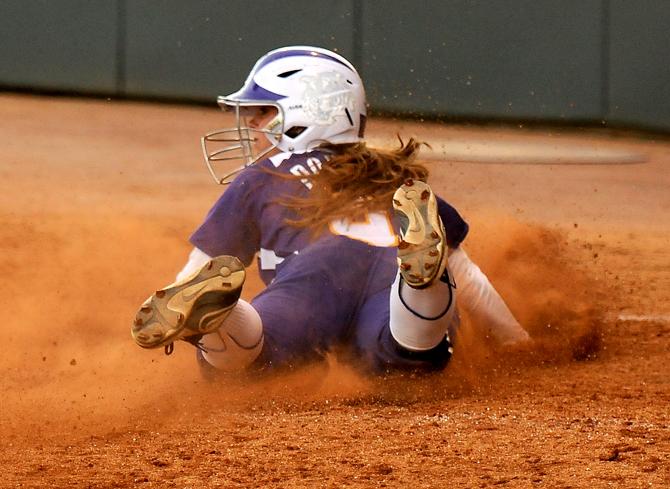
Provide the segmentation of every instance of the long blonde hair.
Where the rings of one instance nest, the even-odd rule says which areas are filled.
[[[316,233],[325,227],[331,220],[345,218],[355,221],[363,218],[367,212],[381,211],[390,209],[394,192],[402,183],[409,179],[426,181],[429,170],[421,164],[415,162],[420,147],[423,143],[411,138],[405,144],[399,137],[400,145],[397,149],[387,150],[370,148],[364,143],[340,145],[325,145],[321,147],[331,155],[317,174],[307,177],[313,186],[307,196],[285,196],[280,199],[281,204],[296,211],[298,218],[288,221],[290,225],[309,229]],[[295,179],[304,179],[305,175],[301,175]]]

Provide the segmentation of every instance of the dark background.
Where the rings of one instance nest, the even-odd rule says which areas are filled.
[[[355,63],[365,80],[372,112],[421,117],[474,120],[530,121],[648,129],[668,131],[670,127],[670,5],[667,0],[414,0],[337,0],[254,0],[194,0],[4,0],[0,5],[0,87],[4,89],[214,103],[215,96],[236,90],[257,58],[272,48],[293,44],[310,44],[336,50]]]

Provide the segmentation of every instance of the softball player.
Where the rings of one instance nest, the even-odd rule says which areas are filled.
[[[195,248],[175,282],[150,296],[138,312],[131,330],[136,343],[143,348],[165,347],[168,353],[177,339],[195,344],[203,368],[227,371],[278,369],[316,360],[335,348],[350,354],[354,361],[377,373],[397,370],[432,371],[445,368],[452,353],[452,341],[459,322],[458,308],[465,310],[500,343],[510,344],[529,340],[527,335],[480,269],[470,260],[461,245],[468,232],[468,225],[451,205],[435,195],[426,183],[427,169],[414,161],[420,144],[411,139],[394,151],[371,150],[363,141],[367,106],[362,82],[354,67],[338,54],[317,47],[293,46],[271,51],[257,61],[240,91],[217,99],[222,108],[235,114],[236,126],[207,134],[202,141],[206,164],[217,183],[230,184],[190,239]],[[256,258],[266,288],[249,303],[240,299],[246,268]],[[237,171],[220,176],[217,166],[237,160],[243,164]]]

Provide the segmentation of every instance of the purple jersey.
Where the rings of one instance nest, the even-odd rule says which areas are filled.
[[[309,231],[285,225],[286,218],[296,218],[295,213],[281,205],[278,201],[284,195],[305,195],[308,191],[307,185],[295,180],[284,179],[273,174],[297,175],[317,172],[325,159],[323,153],[315,153],[292,155],[288,153],[282,153],[245,169],[231,184],[209,212],[204,222],[191,237],[192,244],[211,256],[225,254],[237,256],[247,267],[257,253],[262,278],[267,285],[274,277],[278,266],[286,258],[301,251],[310,241]]]
[[[274,277],[277,267],[288,257],[298,253],[310,243],[309,231],[286,225],[285,220],[297,217],[293,211],[285,208],[277,201],[283,196],[290,195],[305,196],[309,190],[309,181],[288,180],[275,176],[272,172],[290,175],[307,175],[317,173],[328,157],[322,152],[299,154],[282,153],[245,169],[230,185],[209,212],[204,222],[192,235],[190,241],[195,246],[211,256],[226,254],[235,256],[248,266],[257,253],[262,278],[267,285]],[[448,245],[454,249],[463,241],[468,231],[468,225],[451,205],[438,197],[438,209],[446,231]],[[392,228],[397,231],[398,223],[391,217]]]
[[[309,231],[286,224],[286,219],[297,218],[296,214],[279,203],[282,196],[306,196],[311,185],[308,179],[287,179],[275,174],[306,176],[318,172],[327,159],[326,153],[316,151],[302,154],[282,153],[245,169],[226,190],[210,211],[204,222],[191,237],[192,244],[211,256],[226,254],[236,256],[247,266],[257,255],[261,276],[268,287],[251,302],[263,321],[265,340],[263,352],[256,363],[262,368],[290,364],[317,356],[348,339],[358,354],[379,370],[405,363],[413,367],[422,362],[429,367],[437,364],[433,360],[405,358],[407,352],[398,352],[388,330],[389,290],[397,272],[395,235],[399,226],[389,213],[373,213],[365,224],[334,222],[325,233],[316,238],[311,237]],[[468,226],[455,209],[443,200],[438,198],[439,213],[445,226],[449,246],[453,248],[460,244],[468,232]]]

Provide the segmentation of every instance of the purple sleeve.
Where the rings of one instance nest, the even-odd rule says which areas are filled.
[[[211,256],[216,256],[226,254],[236,256],[246,265],[250,265],[255,254],[260,248],[260,235],[259,224],[260,204],[259,200],[254,198],[254,188],[262,187],[264,175],[258,171],[249,171],[251,168],[241,173],[226,189],[223,194],[209,211],[203,223],[190,237],[190,242],[196,247]]]
[[[452,248],[457,248],[465,238],[469,230],[469,226],[460,215],[456,209],[438,196],[438,211],[445,227],[448,245]]]

